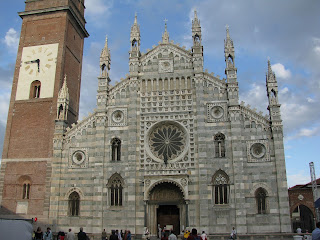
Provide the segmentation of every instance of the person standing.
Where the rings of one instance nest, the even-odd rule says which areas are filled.
[[[110,239],[108,240],[118,240],[118,237],[115,230],[112,230],[112,234],[110,235]]]
[[[177,240],[177,238],[175,234],[174,234],[172,230],[170,236],[169,234],[168,240]]]
[[[83,228],[81,226],[80,231],[78,234],[78,240],[87,240],[87,236],[85,232],[83,232]]]
[[[66,239],[69,240],[75,240],[75,234],[73,233],[71,228],[70,227],[68,234],[67,232]]]
[[[190,234],[189,230],[187,229],[186,228],[184,235],[184,239],[187,240]]]
[[[201,240],[207,240],[207,236],[205,232],[206,231],[202,231]]]
[[[131,233],[129,229],[127,232],[127,240],[131,240]]]
[[[104,228],[101,235],[101,239],[104,240],[108,239],[107,238],[107,234]]]
[[[35,233],[35,240],[42,240],[43,238],[43,232],[42,232],[40,227],[38,227],[36,232]]]
[[[316,227],[312,232],[312,240],[320,240],[320,222],[318,222],[316,223]]]
[[[233,227],[231,233],[231,239],[236,239],[237,237],[237,233],[235,227]]]
[[[197,233],[197,229],[193,228],[191,231],[191,233],[188,237],[187,240],[199,240],[198,234]]]
[[[47,230],[43,236],[43,239],[46,240],[52,240],[52,233],[50,228],[48,226]]]

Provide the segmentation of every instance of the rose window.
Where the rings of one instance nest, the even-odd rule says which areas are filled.
[[[266,149],[264,145],[260,143],[256,143],[252,145],[250,151],[253,157],[257,158],[261,158],[264,157],[265,153],[266,153]]]
[[[150,151],[153,156],[159,160],[163,161],[166,163],[171,160],[175,159],[182,155],[187,149],[185,148],[187,139],[186,134],[182,126],[175,123],[167,122],[165,123],[156,124],[150,131],[148,139],[148,144]]]
[[[222,117],[224,113],[224,111],[222,107],[218,106],[214,106],[211,110],[211,114],[213,118],[218,119]]]

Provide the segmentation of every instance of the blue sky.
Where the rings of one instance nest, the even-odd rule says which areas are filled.
[[[85,41],[80,107],[80,118],[84,117],[95,108],[96,101],[97,79],[99,72],[99,57],[107,34],[111,53],[111,77],[113,85],[128,73],[128,53],[130,46],[130,29],[137,11],[141,34],[141,51],[145,52],[160,41],[164,28],[164,18],[168,19],[167,25],[170,39],[182,46],[191,47],[191,22],[195,8],[201,22],[204,51],[204,68],[224,78],[224,52],[225,26],[229,24],[231,37],[234,42],[236,55],[235,62],[238,72],[240,99],[252,107],[267,114],[267,101],[265,85],[265,74],[267,70],[267,59],[270,58],[273,70],[276,74],[279,86],[279,96],[285,136],[284,140],[288,181],[288,186],[310,182],[309,162],[314,161],[317,177],[320,177],[320,164],[317,150],[320,146],[320,64],[320,17],[319,13],[320,1],[314,0],[305,1],[301,0],[248,0],[236,1],[226,0],[222,1],[210,0],[164,0],[160,1],[152,0],[113,0],[86,0],[86,27],[90,35]],[[12,0],[3,2],[0,15],[0,152],[2,148],[16,55],[22,21],[16,13],[24,10],[24,0]]]

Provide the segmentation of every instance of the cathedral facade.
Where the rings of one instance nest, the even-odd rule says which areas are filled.
[[[78,117],[83,41],[87,34],[83,17],[84,3],[78,0],[58,1],[57,6],[46,1],[26,1],[26,11],[22,13],[23,27],[28,29],[29,23],[38,24],[61,20],[65,30],[61,30],[60,38],[55,39],[43,30],[39,30],[39,40],[22,35],[20,42],[9,113],[0,182],[2,215],[19,214],[23,216],[37,216],[43,223],[50,224],[55,231],[84,226],[86,232],[99,233],[104,229],[130,229],[133,234],[142,234],[147,227],[152,235],[156,235],[158,226],[173,229],[176,233],[195,227],[208,233],[228,233],[233,225],[239,233],[284,233],[291,232],[283,140],[283,129],[278,98],[277,80],[269,61],[266,82],[269,115],[265,116],[239,102],[239,93],[234,45],[227,27],[224,45],[226,78],[221,78],[203,70],[203,51],[200,21],[195,11],[191,31],[193,44],[189,51],[170,40],[166,25],[161,42],[145,53],[140,52],[140,30],[136,15],[130,33],[129,74],[113,87],[109,75],[111,59],[107,38],[100,56],[100,74],[98,78],[97,109],[81,121],[76,121]],[[45,106],[38,125],[27,120],[23,125],[16,118],[30,114],[22,109],[28,106],[33,111],[40,106]],[[40,134],[46,138],[30,142],[17,134],[24,128],[36,137]],[[37,151],[37,144],[45,145],[46,152]],[[43,61],[53,66],[41,69]],[[50,128],[41,128],[43,119]],[[45,77],[41,80],[41,75],[50,76],[52,80]],[[56,18],[47,18],[54,13]]]

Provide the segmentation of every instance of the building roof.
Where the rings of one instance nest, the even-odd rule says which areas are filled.
[[[302,189],[306,188],[310,188],[312,187],[312,183],[310,182],[306,183],[308,184],[299,184],[289,188],[288,190]],[[320,186],[320,178],[319,178],[316,180],[318,186],[319,184]]]

